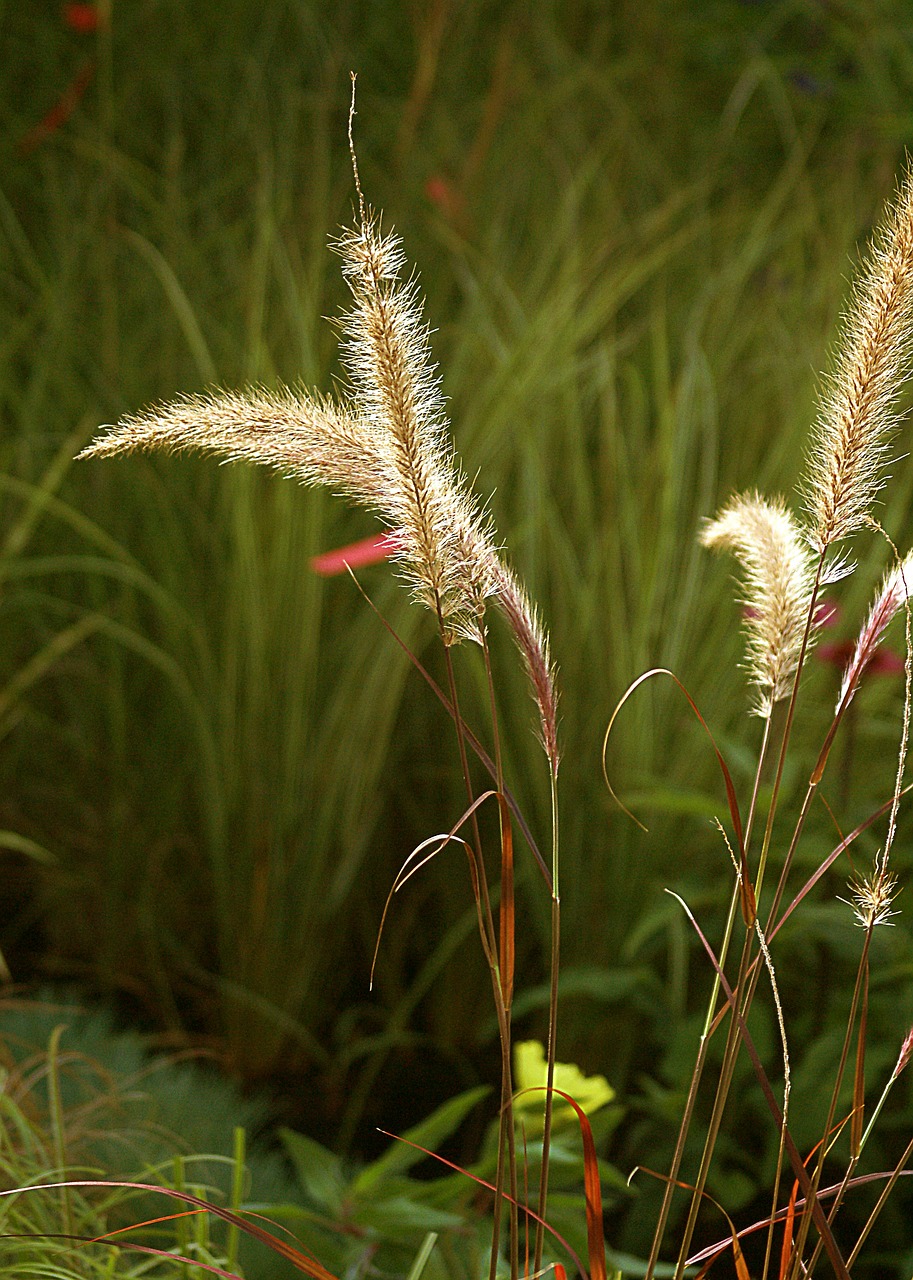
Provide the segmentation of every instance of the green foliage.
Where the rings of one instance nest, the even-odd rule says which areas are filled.
[[[496,1165],[497,1126],[490,1126],[477,1161],[449,1172],[426,1157],[440,1148],[488,1091],[477,1088],[460,1093],[396,1139],[384,1153],[368,1165],[352,1165],[300,1133],[284,1130],[283,1141],[295,1167],[305,1209],[284,1208],[283,1217],[306,1245],[336,1274],[354,1274],[369,1264],[381,1275],[403,1275],[429,1231],[437,1237],[428,1261],[428,1276],[480,1275],[487,1255],[490,1195],[480,1194],[478,1179],[491,1187]],[[579,1257],[587,1256],[583,1187],[583,1164],[576,1122],[562,1124],[553,1141],[549,1224],[558,1235],[550,1238],[547,1256],[568,1265],[568,1256],[559,1239],[563,1237]],[[534,1185],[541,1156],[541,1123],[537,1140],[520,1120],[526,1176]],[[625,1196],[625,1178],[603,1160],[600,1170],[606,1207]],[[621,1119],[621,1107],[604,1107],[592,1122],[602,1145]],[[418,1165],[423,1176],[409,1176]]]
[[[477,1187],[468,1177],[457,1173],[422,1180],[409,1176],[409,1171],[448,1138],[489,1090],[483,1086],[458,1095],[407,1132],[374,1162],[355,1168],[304,1135],[284,1129],[283,1142],[294,1167],[305,1208],[287,1210],[289,1224],[315,1255],[337,1274],[355,1274],[369,1265],[382,1275],[404,1275],[429,1232],[449,1237],[430,1254],[428,1275],[441,1275],[439,1256],[454,1248],[477,1262],[485,1255],[484,1216],[477,1216],[474,1228],[470,1209]]]
[[[273,1202],[283,1199],[291,1184],[278,1157],[254,1153],[247,1159],[241,1120],[255,1128],[262,1120],[262,1109],[245,1101],[224,1079],[193,1064],[150,1059],[136,1034],[113,1033],[109,1019],[45,999],[40,1002],[7,1002],[3,1008],[2,1081],[0,1112],[0,1190],[0,1265],[4,1275],[74,1278],[151,1276],[171,1280],[203,1280],[202,1263],[234,1270],[242,1264],[247,1280],[300,1274],[207,1213],[171,1217],[181,1206],[170,1199],[117,1184],[128,1180],[188,1192],[232,1210],[252,1208],[250,1190]],[[30,1189],[41,1183],[75,1183],[43,1191]],[[166,1252],[158,1259],[141,1250],[147,1247]],[[96,1187],[74,1185],[86,1180],[102,1180]]]

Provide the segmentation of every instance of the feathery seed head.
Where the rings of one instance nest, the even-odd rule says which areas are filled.
[[[706,524],[700,536],[702,544],[711,549],[731,549],[742,567],[744,578],[745,625],[748,639],[747,669],[758,692],[754,712],[767,719],[775,703],[790,694],[808,622],[814,577],[811,553],[795,522],[782,500],[768,501],[753,493],[734,497],[715,519]]]
[[[837,703],[838,710],[844,704],[848,705],[855,693],[862,675],[878,649],[888,624],[909,599],[913,589],[913,553],[909,553],[904,560],[888,571],[858,637],[854,650],[845,670]]]
[[[424,320],[416,281],[402,282],[399,277],[405,262],[397,237],[382,234],[375,216],[366,214],[360,227],[342,236],[336,244],[354,303],[343,319],[343,358],[361,413],[381,445],[396,481],[389,496],[397,511],[397,524],[404,532],[403,564],[420,598],[442,616],[450,635],[480,637],[478,618],[481,602],[493,589],[468,570],[466,529],[481,531],[481,515],[455,464],[438,377],[430,355],[429,329]]]
[[[256,389],[187,397],[124,419],[95,439],[79,456],[103,456],[139,449],[197,449],[230,459],[263,463],[309,484],[324,484],[375,511],[397,536],[396,559],[419,597],[438,617],[446,644],[465,637],[482,642],[487,599],[496,599],[514,632],[539,710],[543,741],[553,773],[558,765],[556,694],[547,636],[519,583],[498,555],[489,518],[472,493],[456,463],[416,281],[399,279],[406,262],[398,238],[381,232],[378,218],[365,210],[356,169],[360,222],[336,241],[353,302],[343,319],[343,357],[352,386],[350,396],[339,405],[302,391]]]
[[[557,775],[560,758],[558,742],[558,729],[556,673],[550,659],[549,642],[537,612],[513,572],[498,559],[492,565],[496,581],[495,600],[507,619],[522,657],[530,684],[531,692],[539,710],[541,740],[554,775]]]
[[[383,453],[356,411],[302,391],[250,389],[242,392],[218,392],[206,395],[192,395],[123,419],[94,439],[77,457],[105,456],[138,450],[195,450],[216,454],[228,460],[243,460],[267,465],[309,484],[326,484],[344,494],[377,509],[388,481]]]
[[[852,901],[840,898],[853,908],[857,924],[866,929],[871,929],[879,925],[890,923],[890,919],[900,913],[891,909],[897,890],[897,878],[892,874],[888,874],[882,869],[878,869],[876,859],[876,870],[871,876],[851,881],[849,885]]]
[[[913,1057],[913,1028],[907,1034],[904,1040],[896,1063],[892,1075],[892,1079],[896,1079],[906,1068]]]
[[[913,336],[913,168],[908,172],[886,223],[875,238],[869,260],[844,319],[844,331],[835,371],[829,380],[812,439],[803,491],[811,522],[809,537],[818,553],[862,527],[871,516],[871,508],[885,480],[885,467],[891,435],[897,423],[896,402],[900,385],[907,374]]]

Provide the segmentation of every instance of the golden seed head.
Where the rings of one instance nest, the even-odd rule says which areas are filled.
[[[844,318],[843,333],[834,371],[828,381],[811,442],[803,491],[811,522],[809,538],[819,553],[862,527],[871,518],[872,508],[883,483],[890,439],[897,422],[896,402],[900,386],[908,372],[913,332],[913,169],[905,179],[884,227],[877,233],[868,260]]]
[[[852,907],[858,924],[867,930],[883,924],[890,924],[890,919],[900,913],[891,909],[897,890],[897,877],[878,868],[871,876],[851,881],[849,887],[852,900],[840,899]]]
[[[808,545],[782,500],[766,500],[752,493],[734,497],[713,521],[708,522],[700,535],[703,546],[733,551],[743,571],[744,623],[747,635],[747,668],[758,695],[753,710],[766,719],[775,703],[790,694],[808,622],[815,571]]]
[[[379,221],[364,208],[359,187],[360,224],[336,241],[353,304],[343,318],[343,357],[351,384],[350,394],[338,404],[301,390],[251,390],[187,397],[126,418],[97,437],[79,457],[100,456],[140,449],[194,449],[271,466],[308,484],[324,484],[375,511],[397,536],[396,559],[419,599],[437,614],[445,642],[483,639],[486,602],[494,597],[512,628],[540,713],[543,740],[553,772],[558,766],[556,694],[547,638],[536,612],[494,545],[491,521],[465,481],[454,456],[439,380],[430,353],[430,338],[415,280],[401,281],[405,261],[398,238],[381,232]]]

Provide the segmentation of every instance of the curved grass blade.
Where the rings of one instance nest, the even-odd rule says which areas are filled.
[[[349,569],[350,575],[360,593],[375,615],[438,699],[451,718],[456,720],[456,715],[450,700],[421,662],[400,637],[363,588],[354,573]],[[551,874],[519,805],[509,789],[505,787],[504,796],[550,891],[552,886]],[[494,762],[470,727],[463,720],[462,730],[469,745],[491,778],[497,781],[498,773]]]
[[[380,1129],[377,1131],[395,1141],[403,1142],[422,1152],[426,1156],[463,1175],[496,1195],[498,1190],[493,1184],[433,1151],[392,1132]],[[533,1210],[526,1205],[514,1200],[509,1193],[501,1191],[502,1198],[509,1203],[516,1204],[519,1210],[533,1221],[540,1224],[560,1245],[567,1253],[577,1268],[583,1280],[590,1280],[587,1271],[571,1245]]]
[[[478,870],[474,865],[473,847],[457,834],[461,828],[487,799],[499,793],[490,790],[478,797],[465,811],[449,833],[431,836],[422,841],[408,856],[399,871],[388,893],[381,918],[370,972],[369,989],[373,989],[373,979],[383,931],[392,898],[406,882],[450,843],[462,844],[467,853],[474,897],[478,900]],[[432,845],[436,846],[414,866],[408,865]]]
[[[186,1192],[141,1182],[94,1179],[74,1179],[60,1182],[35,1184],[0,1191],[0,1198],[22,1195],[33,1191],[84,1188],[134,1190],[164,1195],[208,1212],[260,1242],[314,1280],[338,1280],[325,1267],[302,1251],[241,1215]],[[219,1271],[215,1274],[233,1275]],[[146,1246],[133,1246],[140,1249]]]
[[[652,668],[636,679],[628,688],[614,709],[604,736],[602,751],[602,764],[603,776],[610,793],[616,802],[643,830],[648,830],[620,800],[612,787],[608,777],[606,762],[606,754],[609,738],[616,719],[623,706],[639,686],[654,676],[665,675],[672,679],[686,699],[693,713],[710,741],[724,780],[729,811],[737,843],[741,873],[740,893],[743,917],[747,926],[752,928],[756,914],[756,906],[754,889],[749,876],[744,839],[744,832],[735,788],[730,771],[709,727],[691,695],[680,679],[668,668]]]

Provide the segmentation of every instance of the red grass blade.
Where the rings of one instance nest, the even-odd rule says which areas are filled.
[[[856,1189],[865,1186],[887,1181],[895,1174],[884,1171],[853,1177],[845,1185],[842,1181],[817,1191],[817,1200],[824,1201],[849,1188]],[[789,1206],[779,1210],[775,1213],[757,1221],[737,1232],[740,1240],[770,1227],[772,1221],[776,1223],[786,1221],[790,1214]],[[697,1266],[726,1251],[730,1247],[727,1239],[703,1248],[686,1260],[686,1267]],[[805,1207],[806,1201],[798,1197],[795,1201],[795,1210],[800,1211]],[[903,1169],[900,1176],[913,1176],[913,1169]],[[643,1170],[660,1178],[665,1177],[650,1170]]]
[[[92,33],[97,31],[103,24],[102,14],[96,4],[86,3],[66,3],[63,9],[63,16],[65,24],[73,30],[82,34]]]
[[[24,155],[32,151],[66,123],[78,106],[95,73],[95,63],[89,60],[79,70],[58,100],[38,124],[32,127],[19,141],[19,152]]]
[[[784,1220],[784,1230],[780,1261],[779,1280],[787,1280],[788,1273],[792,1255],[797,1195],[799,1189],[798,1182],[794,1181]]]
[[[400,1141],[420,1151],[428,1157],[459,1173],[497,1195],[497,1189],[493,1184],[435,1152],[405,1138],[382,1129],[377,1129],[380,1133],[396,1141]],[[587,1272],[572,1246],[552,1227],[533,1210],[525,1204],[520,1204],[506,1192],[501,1191],[502,1199],[517,1206],[529,1219],[541,1224],[561,1246],[567,1253],[577,1268],[583,1280],[589,1280]],[[603,1280],[606,1275],[603,1268]]]
[[[99,1243],[106,1242],[119,1235],[132,1231],[187,1217],[198,1216],[206,1211],[200,1209],[190,1209],[171,1214],[163,1215],[119,1228],[110,1231],[86,1241],[88,1243]]]
[[[42,1190],[58,1190],[68,1188],[88,1188],[109,1189],[113,1187],[160,1194],[207,1211],[259,1241],[314,1280],[338,1280],[327,1269],[299,1249],[238,1214],[185,1192],[150,1184],[130,1181],[77,1179],[60,1182],[34,1184],[0,1191],[0,1197],[15,1196]],[[215,1273],[237,1280],[232,1273],[216,1271]],[[126,1247],[122,1241],[118,1247]],[[138,1249],[146,1246],[132,1246]]]
[[[596,1152],[591,1127],[586,1114],[572,1096],[558,1088],[552,1091],[572,1106],[577,1115],[582,1137],[584,1161],[584,1181],[590,1273],[592,1280],[606,1280],[607,1275],[601,1186]]]

